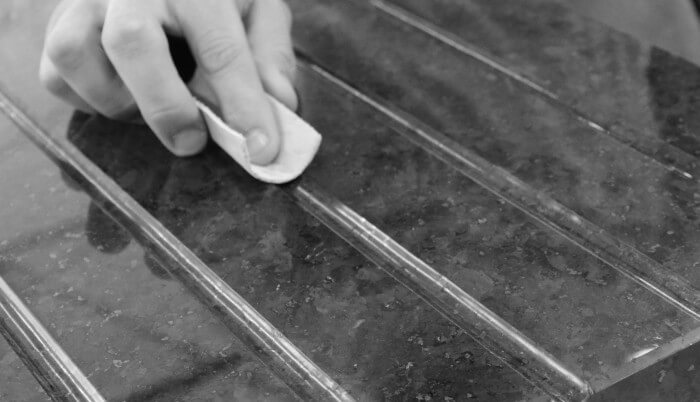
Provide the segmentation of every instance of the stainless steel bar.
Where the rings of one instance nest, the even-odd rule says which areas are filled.
[[[646,158],[685,179],[697,180],[695,176],[688,171],[686,167],[694,165],[695,157],[682,149],[669,145],[661,140],[655,140],[640,136],[635,141],[631,141],[613,128],[605,127],[579,108],[569,105],[557,95],[519,72],[512,66],[508,66],[505,62],[467,42],[453,34],[406,9],[393,0],[368,0],[372,5],[384,13],[436,39],[459,52],[472,58],[509,77],[520,84],[539,93],[561,107],[568,110],[595,130],[602,132],[621,143],[626,145]],[[669,159],[677,162],[666,161],[654,155],[654,149],[663,149]]]
[[[345,401],[355,400],[327,374],[305,355],[288,339],[192,252],[116,183],[70,144],[53,138],[33,121],[0,90],[0,109],[51,159],[79,183],[96,202],[147,247],[153,250],[164,263],[164,267],[196,296],[245,344],[285,382],[302,399]]]
[[[39,321],[8,284],[0,277],[0,332],[29,369],[48,395],[55,401],[76,401],[97,402],[105,400],[96,388],[71,359],[43,325]]]
[[[411,253],[378,228],[344,204],[325,193],[316,185],[305,180],[299,185],[286,186],[285,190],[298,204],[398,281],[418,295],[435,309],[468,333],[479,343],[534,384],[559,400],[583,399],[592,393],[590,385],[549,353],[432,267]]]
[[[484,188],[516,207],[537,221],[568,239],[595,257],[641,285],[681,311],[695,319],[700,319],[700,290],[696,289],[684,278],[674,273],[629,244],[625,243],[546,194],[533,188],[506,170],[486,160],[415,118],[379,99],[374,98],[355,89],[331,73],[314,64],[308,64],[308,68],[332,84],[340,91],[356,98],[387,117],[387,121],[397,132],[443,161],[448,165],[473,180]]]

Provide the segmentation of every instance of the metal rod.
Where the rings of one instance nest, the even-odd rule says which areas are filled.
[[[33,314],[6,282],[0,276],[0,332],[29,369],[48,395],[55,401],[77,401],[96,402],[105,401],[99,392],[46,329]]]
[[[386,123],[409,140],[441,160],[454,169],[555,232],[566,238],[587,252],[655,294],[663,300],[694,319],[700,320],[700,292],[686,279],[663,266],[633,246],[621,240],[543,192],[538,191],[505,169],[488,161],[414,117],[395,107],[355,89],[336,76],[316,64],[307,64],[307,68],[332,84],[338,90],[357,99],[387,117]]]
[[[353,210],[324,192],[316,185],[304,179],[302,184],[284,187],[288,194],[302,207],[390,275],[419,296],[440,313],[465,331],[480,344],[534,384],[559,400],[582,399],[591,394],[591,389],[587,382],[571,371],[544,349],[432,267],[413,254]]]
[[[559,106],[570,112],[593,129],[609,136],[614,140],[629,147],[635,152],[654,163],[685,179],[697,180],[694,175],[689,172],[689,168],[697,174],[697,169],[693,168],[695,164],[695,157],[684,150],[661,140],[637,135],[633,140],[627,135],[621,133],[619,128],[609,127],[605,124],[598,122],[591,116],[584,111],[567,103],[559,96],[517,71],[515,67],[509,66],[502,60],[476,47],[454,34],[405,8],[394,0],[369,0],[374,7],[401,22],[414,28],[463,54],[480,62],[543,96]]]
[[[111,216],[128,230],[139,241],[158,255],[166,269],[197,297],[205,305],[254,353],[266,364],[301,398],[328,401],[350,401],[355,400],[327,374],[312,361],[202,261],[194,253],[90,160],[70,144],[53,138],[33,121],[0,90],[0,108],[20,129],[30,139],[51,159],[83,187],[90,196]]]

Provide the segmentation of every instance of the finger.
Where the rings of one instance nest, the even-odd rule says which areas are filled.
[[[219,114],[220,111],[217,102],[217,97],[209,82],[207,82],[201,71],[197,70],[188,84],[188,87],[192,93],[196,96],[196,98],[208,105]]]
[[[81,98],[61,76],[44,52],[41,58],[40,65],[39,78],[43,86],[54,95],[68,103],[77,109],[90,114],[97,112]]]
[[[81,98],[101,114],[112,118],[129,119],[138,114],[133,98],[112,66],[100,46],[100,32],[105,10],[98,5],[83,6],[83,2],[77,2],[72,6],[67,8],[55,24],[46,41],[46,54],[63,78]]]
[[[55,24],[62,15],[66,7],[67,7],[71,4],[68,0],[64,0],[59,3],[54,9],[47,23],[46,27],[46,35],[50,34]]]
[[[249,40],[252,52],[255,59],[262,82],[267,92],[274,96],[292,110],[296,110],[298,105],[297,95],[294,89],[294,84],[296,65],[291,38],[291,31],[292,17],[287,5],[281,0],[260,0],[253,3],[249,17]]]
[[[140,0],[121,0],[111,2],[107,11],[102,37],[102,42],[111,62],[132,94],[146,123],[151,127],[161,141],[170,151],[179,156],[191,155],[200,151],[206,143],[207,138],[205,125],[193,98],[179,76],[171,58],[165,33],[157,20],[151,16],[155,13],[149,8],[158,2],[144,2]]]
[[[242,20],[234,4],[229,0],[211,0],[205,2],[181,1],[173,4],[173,14],[167,24],[172,26],[174,21],[179,22],[183,34],[191,47],[199,68],[215,93],[225,121],[246,135],[252,161],[257,164],[268,164],[278,155],[280,140],[277,120],[261,83],[248,43]]]

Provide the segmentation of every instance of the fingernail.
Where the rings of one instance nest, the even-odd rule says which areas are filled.
[[[187,129],[178,133],[172,138],[174,151],[179,156],[189,156],[198,153],[204,146],[206,142],[206,136],[203,131],[196,129]]]
[[[269,138],[262,130],[258,129],[254,129],[247,134],[246,140],[247,144],[250,155],[253,156],[264,152],[269,142]]]

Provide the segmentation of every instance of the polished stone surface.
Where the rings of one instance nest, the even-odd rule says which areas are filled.
[[[606,129],[611,130],[616,138],[662,161],[669,161],[698,177],[696,157],[700,152],[697,132],[700,122],[697,116],[698,100],[697,93],[699,74],[697,68],[687,61],[655,47],[650,47],[589,19],[579,17],[570,11],[566,1],[548,0],[493,2],[486,0],[424,2],[419,0],[388,0],[439,26],[444,30],[530,79],[553,94],[564,104],[590,118]]]
[[[4,137],[12,141],[3,147],[0,183],[3,190],[2,228],[0,234],[0,272],[108,400],[189,400],[193,399],[248,400],[293,400],[287,388],[282,384],[231,336],[225,328],[179,284],[169,279],[161,267],[115,223],[93,204],[88,196],[66,182],[59,169],[47,159],[3,117],[0,121]],[[13,388],[13,381],[25,381],[27,376],[21,371],[3,392],[16,390],[17,394],[1,395],[8,400],[34,400],[40,393],[27,394],[20,384]],[[18,361],[9,353],[2,360],[10,372],[3,370],[5,377],[17,369]]]
[[[212,147],[201,157],[177,160],[162,151],[154,154],[158,142],[142,127],[119,125],[92,117],[69,134],[71,141],[136,198],[318,364],[360,399],[403,398],[419,395],[457,398],[461,395],[487,396],[504,400],[519,400],[529,389],[520,378],[486,353],[460,330],[443,319],[402,286],[382,272],[293,203],[278,188],[257,183],[231,162],[224,153]],[[302,83],[303,103],[310,122],[323,130],[322,116],[327,124],[343,122],[326,136],[327,145],[307,173],[333,190],[344,188],[340,195],[362,193],[372,171],[355,169],[350,160],[358,157],[348,149],[352,142],[371,150],[359,135],[380,131],[371,121],[369,127],[360,117],[354,125],[352,112],[334,105]],[[116,157],[112,149],[127,157]],[[409,175],[407,184],[416,185]]]
[[[311,69],[301,66],[298,85],[306,119],[325,136],[319,155],[301,180],[284,189],[255,182],[211,144],[202,155],[181,160],[168,154],[146,128],[73,113],[43,92],[34,78],[43,23],[51,6],[37,0],[0,5],[0,64],[5,67],[0,83],[50,134],[70,142],[88,156],[343,387],[360,400],[542,400],[547,399],[529,383],[304,210],[288,195],[291,187],[313,183],[354,210],[506,320],[592,385],[602,388],[624,373],[642,370],[632,357],[655,347],[673,352],[688,347],[677,339],[695,339],[700,323],[546,225],[490,192],[397,131],[391,119]],[[375,1],[290,1],[296,17],[295,41],[303,55],[360,90],[411,116],[570,209],[574,214],[641,252],[659,267],[687,281],[690,308],[699,285],[698,181],[681,173],[695,174],[693,122],[695,66],[571,14],[557,0],[537,0],[498,8],[487,1],[389,1],[427,19],[515,69],[555,95],[556,99],[387,14]],[[0,120],[0,200],[0,272],[109,400],[291,400],[295,396],[134,240],[2,116]],[[696,379],[691,349],[642,372],[600,395],[611,400],[640,397],[638,384],[647,384],[645,394],[692,401]],[[31,400],[46,398],[4,343],[0,353],[0,399]],[[23,37],[23,47],[8,43]],[[594,122],[619,133],[598,129]]]
[[[321,63],[362,90],[385,99],[493,163],[506,168],[537,189],[546,192],[577,213],[685,277],[698,288],[700,271],[694,267],[700,253],[700,230],[697,213],[700,196],[695,180],[681,177],[590,126],[571,113],[524,89],[486,66],[383,14],[359,2],[326,2],[299,11],[297,35],[299,46]],[[335,15],[334,24],[327,24],[321,15]],[[617,92],[608,92],[610,99],[617,99]]]

